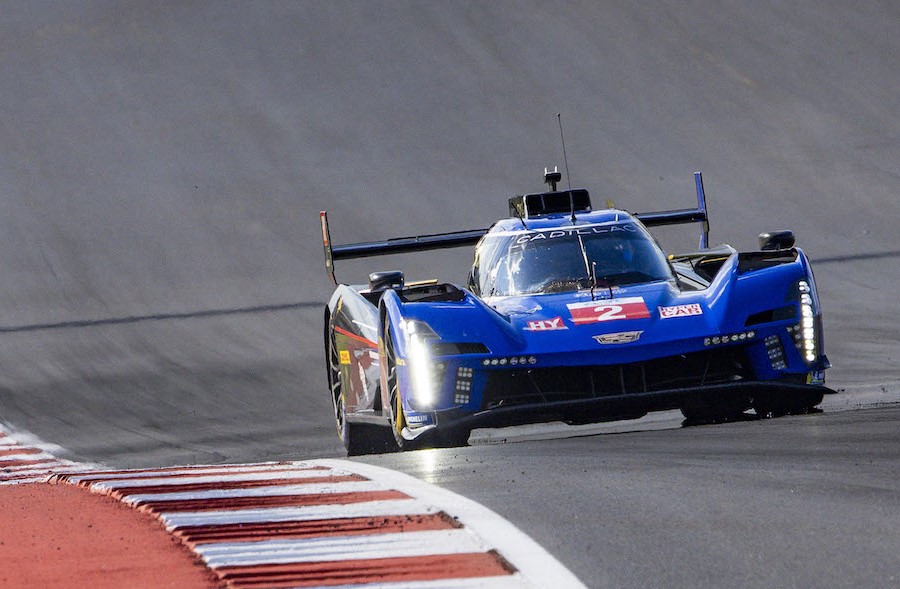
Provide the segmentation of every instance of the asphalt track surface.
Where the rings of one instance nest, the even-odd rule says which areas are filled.
[[[562,163],[555,113],[562,112],[572,182],[633,211],[680,208],[693,202],[692,171],[703,170],[710,203],[713,240],[751,249],[760,231],[791,227],[813,262],[825,312],[831,384],[848,397],[871,385],[895,390],[900,382],[900,74],[900,6],[895,2],[801,2],[501,2],[157,3],[7,3],[0,14],[0,309],[0,420],[64,447],[69,457],[126,467],[327,457],[341,454],[330,419],[321,348],[321,312],[330,291],[322,266],[317,212],[328,208],[337,243],[487,226],[505,213],[509,194],[539,189],[543,166]],[[717,585],[887,585],[898,583],[897,410],[882,409],[369,458],[423,476],[423,460],[436,461],[435,480],[492,508],[533,536],[590,584]],[[403,268],[410,278],[464,279],[470,254],[462,251],[339,265],[339,278],[362,282],[369,270]],[[673,251],[694,246],[692,230],[676,227],[659,235]]]

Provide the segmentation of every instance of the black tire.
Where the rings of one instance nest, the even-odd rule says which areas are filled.
[[[739,421],[747,419],[744,412],[750,408],[749,403],[716,403],[699,406],[682,407],[680,410],[688,425],[693,425]]]
[[[348,421],[344,400],[343,378],[333,329],[329,325],[329,331],[327,341],[326,359],[328,366],[328,380],[335,421],[338,435],[347,451],[349,456],[395,451],[390,435],[385,428],[367,424],[355,424]]]
[[[779,417],[789,415],[798,415],[821,412],[816,406],[823,400],[824,392],[813,391],[809,392],[804,392],[788,396],[769,394],[756,397],[753,402],[754,411],[760,418]]]
[[[733,412],[728,412],[724,411],[720,408],[710,407],[686,407],[680,410],[686,421],[693,423],[713,423],[725,421],[735,418],[737,414]]]
[[[397,447],[402,451],[418,448],[422,445],[413,440],[408,440],[403,437],[402,430],[407,425],[404,411],[402,405],[402,400],[399,393],[399,385],[396,367],[397,366],[394,346],[389,321],[385,317],[384,324],[383,337],[385,352],[384,360],[387,372],[387,386],[389,405],[388,410],[390,418],[390,429]]]

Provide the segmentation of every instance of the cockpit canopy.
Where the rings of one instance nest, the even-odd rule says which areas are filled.
[[[476,247],[475,258],[469,281],[469,289],[483,297],[566,292],[593,287],[604,288],[651,282],[674,280],[671,269],[663,252],[643,226],[630,219],[624,222],[612,222],[540,229],[531,231],[500,231],[488,233]],[[592,268],[596,283],[591,277]]]

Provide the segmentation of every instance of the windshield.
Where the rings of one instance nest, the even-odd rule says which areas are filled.
[[[594,266],[597,287],[603,288],[673,279],[671,271],[663,253],[646,230],[633,223],[626,224],[573,227],[522,233],[487,236],[477,249],[469,286],[484,296],[502,296],[541,293],[564,292],[592,287],[589,267]]]

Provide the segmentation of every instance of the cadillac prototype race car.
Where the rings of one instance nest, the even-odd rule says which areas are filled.
[[[701,174],[695,174],[697,209],[634,214],[618,209],[594,210],[585,189],[557,190],[559,172],[544,173],[550,191],[516,196],[509,200],[510,217],[486,229],[333,246],[325,211],[321,215],[326,268],[337,287],[324,312],[324,340],[328,380],[338,433],[350,454],[413,448],[425,445],[465,444],[472,429],[551,421],[576,424],[641,417],[650,411],[680,409],[687,421],[728,420],[752,409],[761,416],[808,412],[822,401],[827,360],[823,348],[822,317],[811,266],[789,230],[760,234],[760,251],[739,252],[727,245],[708,247],[709,224]],[[338,285],[333,273],[335,260],[474,245],[474,260],[466,286],[435,281],[407,283],[401,271],[374,272],[365,286]],[[693,222],[701,224],[699,251],[666,256],[646,227]]]

